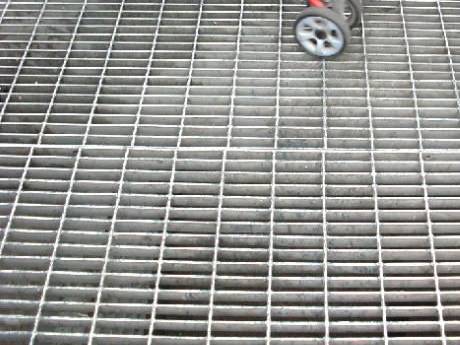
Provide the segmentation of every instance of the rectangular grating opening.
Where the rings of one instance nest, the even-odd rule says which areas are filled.
[[[425,345],[460,345],[460,162],[459,91],[460,3],[454,0],[363,0],[363,26],[353,30],[352,42],[339,58],[322,62],[299,51],[291,27],[303,7],[303,0],[0,0],[0,335],[1,345]]]

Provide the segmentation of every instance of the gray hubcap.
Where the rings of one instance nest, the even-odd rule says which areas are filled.
[[[335,55],[341,51],[344,45],[344,37],[342,32],[336,24],[329,19],[317,16],[307,16],[299,21],[296,27],[296,33],[298,40],[305,49],[310,53],[317,56],[324,57]]]

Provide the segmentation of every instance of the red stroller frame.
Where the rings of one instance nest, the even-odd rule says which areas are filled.
[[[315,7],[322,8],[327,7],[325,3],[321,0],[307,0],[307,6],[311,7]]]
[[[314,56],[324,58],[337,56],[343,52],[351,38],[351,28],[360,24],[361,18],[361,6],[358,0],[306,0],[306,9],[300,14],[295,22],[294,29],[297,42],[306,52]]]

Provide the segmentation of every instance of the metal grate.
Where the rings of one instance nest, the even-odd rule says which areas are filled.
[[[460,345],[460,145],[458,72],[460,51],[460,3],[455,0],[364,0],[364,30],[355,29],[351,45],[339,59],[319,62],[298,51],[290,28],[303,3],[298,0],[0,0],[0,229],[0,345],[88,344],[95,345],[296,345],[300,344],[355,345]]]

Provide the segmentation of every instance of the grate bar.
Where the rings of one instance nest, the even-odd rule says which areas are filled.
[[[321,158],[321,174],[322,178],[321,182],[322,214],[323,253],[323,278],[324,310],[324,341],[325,345],[330,345],[330,328],[329,305],[329,283],[328,260],[328,244],[329,240],[327,226],[327,207],[326,200],[327,196],[326,183],[326,170],[327,172],[325,154],[323,151]],[[328,104],[326,75],[327,71],[327,64],[324,59],[321,64],[322,92],[323,99],[322,104],[322,113],[323,117],[322,121],[323,129],[323,146],[324,152],[328,150],[327,123],[327,110]]]
[[[276,85],[276,99],[275,122],[274,147],[271,158],[272,162],[271,172],[272,170],[270,197],[270,219],[269,242],[268,248],[269,252],[268,263],[268,273],[267,296],[266,339],[267,345],[271,345],[272,341],[272,310],[273,288],[272,284],[273,278],[274,254],[274,242],[275,234],[274,230],[276,202],[276,174],[277,176],[276,157],[275,152],[278,150],[280,114],[279,115],[281,74],[282,37],[283,29],[283,1],[279,0],[279,15],[278,19],[279,23],[278,32],[278,47]]]
[[[125,150],[122,169],[119,182],[116,199],[114,214],[111,221],[108,242],[105,250],[104,263],[102,269],[102,275],[96,299],[96,305],[95,312],[93,316],[89,338],[89,344],[92,344],[94,337],[99,310],[101,303],[102,290],[104,289],[106,275],[110,252],[112,249],[113,237],[115,225],[115,221],[118,217],[118,212],[120,208],[120,204],[127,167],[129,150]],[[148,77],[150,74],[154,53],[156,49],[163,12],[165,4],[165,1],[163,0],[159,12],[158,19],[154,34],[154,38],[148,60],[142,90],[140,101],[132,136],[130,146],[134,145],[135,140],[138,130],[142,108],[144,104],[145,96],[148,83]],[[122,12],[124,3],[122,3],[119,16],[117,19],[117,28]]]
[[[197,44],[199,36],[203,10],[203,0],[199,0],[199,8],[194,35],[192,54],[187,78],[184,102],[182,109],[181,119],[179,133],[175,151],[174,152],[172,167],[169,183],[167,199],[166,210],[163,222],[164,222],[161,238],[158,262],[157,274],[155,282],[155,286],[149,331],[148,345],[151,345],[153,340],[152,335],[154,334],[160,286],[161,274],[162,274],[163,260],[168,223],[170,216],[170,212],[177,165],[178,155],[177,156],[178,150],[181,146],[181,142],[185,125],[185,119],[187,106],[190,98],[190,88],[192,80],[192,76],[195,59]]]
[[[450,46],[446,30],[446,25],[444,19],[444,15],[442,10],[440,1],[436,0],[437,10],[439,14],[440,22],[443,36],[448,58],[450,71],[454,89],[457,100],[457,108],[459,111],[458,115],[460,116],[460,94],[458,88],[452,55]]]
[[[436,304],[441,336],[442,345],[447,345],[444,317],[439,282],[438,269],[437,265],[438,261],[436,255],[436,251],[434,243],[434,238],[433,229],[427,184],[425,166],[425,162],[423,158],[423,137],[420,124],[419,101],[417,95],[411,56],[410,46],[408,38],[407,27],[405,19],[403,2],[400,0],[400,6],[402,22],[403,26],[404,38],[406,44],[408,64],[410,77],[412,88],[412,92],[416,117],[417,128],[419,147],[419,152],[418,156],[419,158],[422,181],[423,195],[425,209],[427,216],[428,233],[430,246],[430,254],[432,262],[435,288],[436,292]]]
[[[60,83],[72,49],[75,38],[85,10],[88,3],[85,1],[82,6],[68,47],[54,91],[44,120],[40,130],[38,145],[41,145],[41,138],[56,95]],[[60,233],[62,230],[62,222],[65,217],[62,217],[60,225],[56,236],[56,240],[53,247],[53,253],[50,259],[50,263],[42,293],[38,307],[30,340],[30,345],[34,344],[35,339],[37,335],[39,322],[42,315],[42,311],[45,300],[51,272],[52,271],[56,255],[56,249],[59,243]],[[19,186],[19,190],[17,194],[17,198],[14,203],[17,204],[19,200],[19,191],[23,190],[24,184],[24,177]],[[30,167],[32,155],[29,155],[24,169],[25,173]],[[11,216],[7,225],[8,230],[11,226],[12,215],[15,211],[15,209],[11,211]],[[74,171],[77,166],[79,160],[75,160]],[[71,192],[68,192],[66,199],[70,197]],[[71,179],[70,185],[72,185],[72,181]],[[66,204],[70,201],[66,200]]]
[[[217,265],[220,248],[221,228],[225,181],[226,168],[227,164],[227,150],[224,150],[221,169],[217,213],[217,222],[212,259],[212,271],[209,303],[208,320],[206,334],[206,345],[210,345],[212,339],[214,319],[213,321],[215,304],[214,297],[216,293],[216,287]],[[244,0],[240,0],[240,9],[239,13],[235,55],[233,65],[233,74],[232,78],[230,102],[229,117],[226,136],[227,138],[226,147],[228,150],[231,146],[231,142],[234,116],[236,91],[237,85],[238,65],[240,57],[240,50],[242,31],[242,25],[245,2]]]
[[[104,149],[117,150],[129,149],[132,150],[152,150],[166,152],[171,152],[174,148],[167,147],[143,146],[133,146],[128,145],[124,146],[109,146]],[[315,148],[303,149],[293,147],[295,148],[281,148],[280,150],[296,152],[349,152],[351,149],[343,148],[329,148],[326,150],[321,148],[317,149]],[[1,146],[7,149],[14,149],[18,148],[27,149],[38,149],[44,146],[53,149],[62,149],[64,146],[58,145],[30,145],[6,144]],[[200,151],[204,152],[211,151],[221,151],[223,152],[228,149],[224,147],[187,147],[183,146],[180,150],[189,151]],[[424,148],[422,152],[441,153],[455,153],[460,152],[460,149],[449,149],[449,150],[438,148]],[[380,149],[376,148],[374,152],[381,152],[394,153],[401,152],[401,149],[390,148],[388,149]],[[273,148],[262,148],[251,149],[251,151],[260,152],[267,152],[271,153],[276,152]],[[242,147],[231,147],[229,151],[238,151],[243,152],[249,149]],[[82,145],[70,145],[63,148],[71,150],[80,148]],[[85,148],[92,149],[99,149],[100,145],[85,145]],[[404,152],[411,152],[419,153],[419,149],[410,149],[403,149]],[[360,149],[356,150],[352,150],[363,154],[371,151],[372,150]]]
[[[51,274],[55,260],[58,246],[61,236],[64,221],[67,216],[67,212],[69,205],[71,196],[75,181],[76,173],[81,157],[81,148],[79,148],[75,160],[73,167],[68,190],[67,190],[65,202],[62,215],[60,220],[55,242],[53,246],[53,251],[50,259],[50,263],[42,293],[38,310],[29,344],[32,345],[35,343],[41,314],[42,307],[46,297],[46,293],[49,285]],[[101,76],[96,93],[91,113],[89,117],[88,124],[83,140],[83,144],[86,144],[89,131],[89,125],[92,120],[102,84],[109,59],[114,39],[115,32],[116,32],[121,15],[124,2],[122,2],[115,26],[112,35]],[[98,306],[96,303],[96,312]],[[90,342],[91,340],[91,332],[90,334]]]
[[[11,0],[8,0],[3,4],[2,9],[0,16],[0,26],[3,22],[3,21],[5,14],[7,11],[10,4]]]
[[[366,98],[368,110],[369,122],[369,131],[371,146],[371,153],[370,151],[372,167],[372,191],[374,199],[374,208],[376,227],[376,237],[378,253],[379,278],[380,302],[382,310],[383,332],[384,345],[389,345],[388,334],[388,330],[387,307],[385,299],[384,270],[384,266],[382,254],[382,241],[380,219],[378,199],[379,199],[377,178],[376,167],[376,161],[374,155],[375,147],[374,128],[373,130],[372,106],[370,92],[371,89],[369,79],[366,37],[366,27],[363,13],[361,16],[363,53],[364,55],[364,64],[366,87]]]

